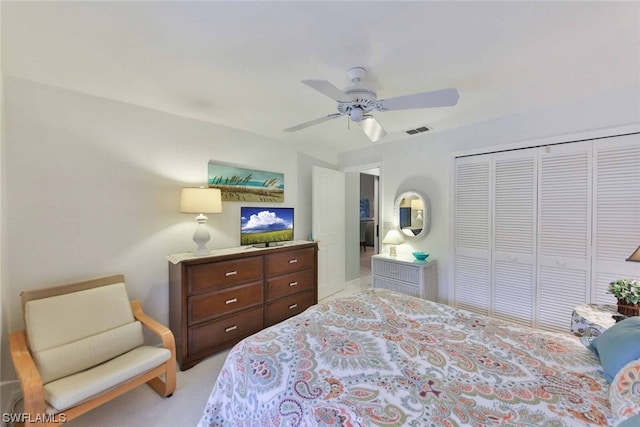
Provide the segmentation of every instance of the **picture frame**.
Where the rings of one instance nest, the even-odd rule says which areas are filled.
[[[263,171],[209,161],[208,166],[208,186],[212,188],[217,188],[221,190],[222,201],[258,202],[275,203],[284,203],[284,196],[285,182],[283,173]]]

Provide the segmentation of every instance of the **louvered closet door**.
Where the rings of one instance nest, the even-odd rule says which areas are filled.
[[[493,315],[498,318],[532,326],[535,303],[536,265],[536,203],[537,169],[537,149],[530,149],[497,154],[494,155],[494,211],[493,282]]]
[[[538,230],[538,307],[537,326],[543,329],[567,332],[573,308],[577,304],[588,302],[590,278],[591,216],[591,142],[568,144],[539,148]]]
[[[625,262],[626,258],[640,245],[640,135],[636,134],[606,139],[594,142],[594,221],[592,273],[592,302],[615,304],[616,300],[612,295],[606,293],[610,282],[623,277],[640,279],[640,263]]]
[[[455,203],[454,244],[455,248],[454,273],[454,302],[457,307],[483,314],[489,314],[489,310],[491,298],[490,288],[491,278],[490,258],[491,252],[491,155],[483,155],[456,159],[455,182]]]

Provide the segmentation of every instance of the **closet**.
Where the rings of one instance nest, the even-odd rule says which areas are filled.
[[[573,306],[584,303],[615,303],[614,297],[605,293],[609,282],[620,277],[640,277],[640,265],[624,261],[640,243],[640,133],[590,140],[456,158],[454,177],[454,275],[453,304],[457,307],[526,325],[549,330],[568,331]]]

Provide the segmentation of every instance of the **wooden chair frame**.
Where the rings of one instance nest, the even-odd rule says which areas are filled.
[[[163,347],[170,350],[171,356],[166,362],[151,370],[137,376],[60,413],[53,415],[47,414],[42,380],[28,347],[25,329],[9,334],[10,352],[17,375],[20,382],[23,395],[25,419],[25,425],[59,425],[69,421],[147,382],[160,396],[170,397],[176,389],[176,354],[174,337],[170,329],[145,314],[138,300],[131,300],[131,306],[135,319],[161,338]],[[22,296],[23,312],[26,301],[79,291],[109,284],[124,282],[124,275],[113,275],[76,283],[45,289],[23,292]],[[164,382],[160,377],[164,374]]]

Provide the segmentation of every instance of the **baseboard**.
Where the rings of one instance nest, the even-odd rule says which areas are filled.
[[[6,427],[12,425],[7,420],[9,414],[12,414],[17,404],[22,397],[22,395],[18,380],[8,381],[0,383],[0,400],[2,403],[2,426]]]

